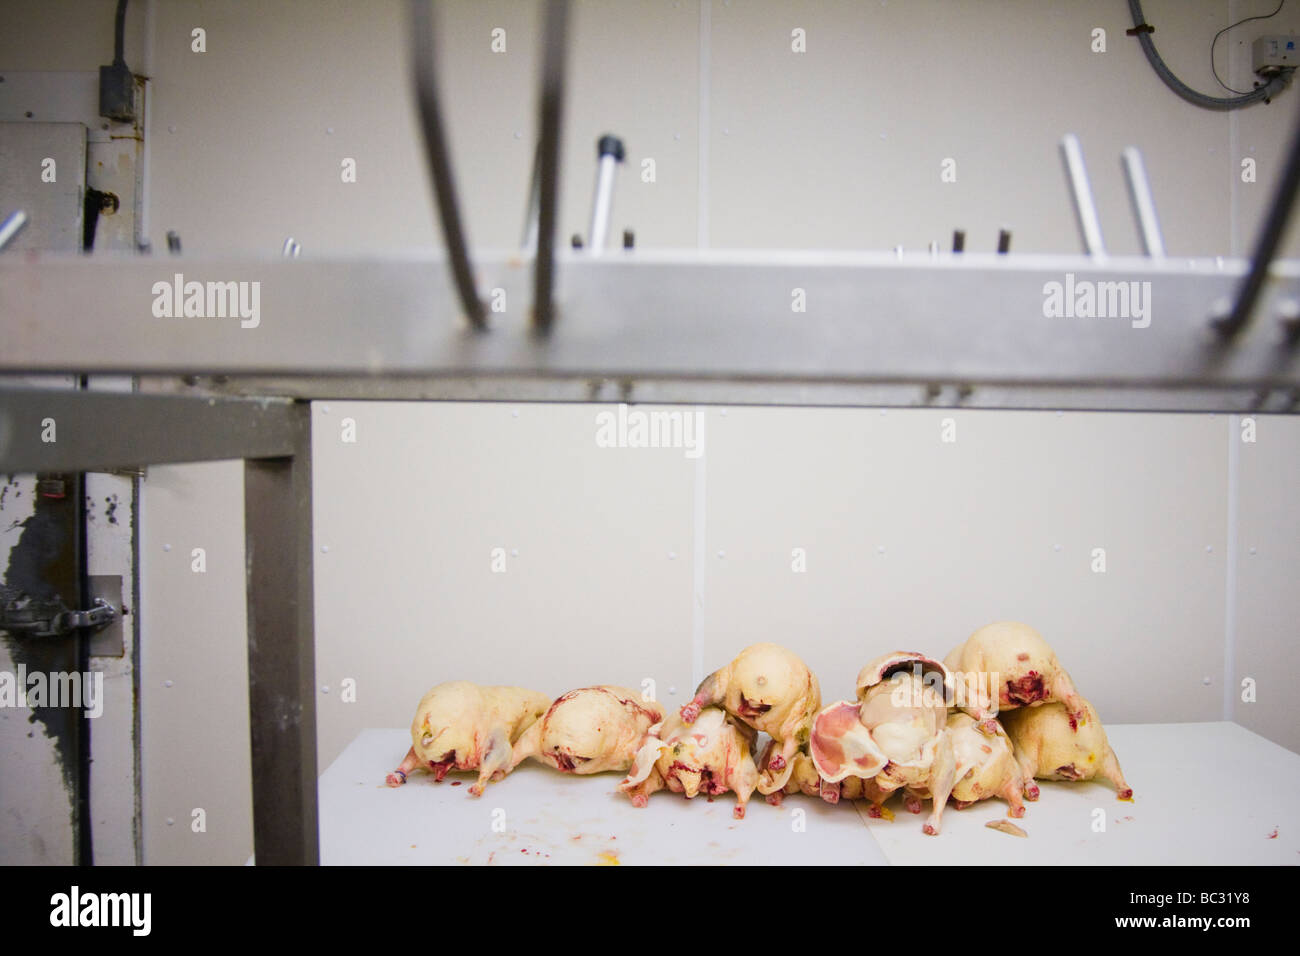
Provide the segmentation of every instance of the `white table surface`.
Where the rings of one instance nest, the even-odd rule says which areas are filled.
[[[451,773],[439,784],[427,773],[412,773],[404,786],[390,789],[383,781],[410,747],[409,729],[363,730],[319,779],[322,864],[568,864],[591,865],[640,864],[884,864],[886,859],[851,805],[834,806],[800,795],[786,798],[782,808],[771,807],[756,793],[743,820],[733,819],[734,794],[691,800],[664,790],[651,796],[648,807],[637,809],[616,788],[620,774],[569,776],[529,760],[476,799],[467,792],[476,774]],[[493,831],[494,814],[504,822],[504,832]]]
[[[1006,803],[995,799],[944,813],[942,834],[929,838],[920,829],[929,804],[918,817],[906,812],[898,796],[891,804],[895,821],[869,820],[849,804],[830,806],[815,798],[795,794],[775,809],[755,793],[744,820],[733,820],[734,795],[690,800],[660,791],[640,810],[615,791],[619,775],[567,776],[530,761],[476,799],[467,794],[475,775],[455,772],[437,785],[429,774],[414,773],[401,788],[388,788],[383,780],[411,746],[406,729],[363,730],[319,779],[322,864],[664,864],[874,865],[879,864],[1041,865],[1046,864],[1300,864],[1300,756],[1232,723],[1115,725],[1106,728],[1136,799],[1122,803],[1106,783],[1040,783],[1042,796],[1016,824],[1029,834],[1023,839],[986,828],[985,821],[1006,817]],[[1105,832],[1093,831],[1096,808],[1104,813]]]
[[[1107,734],[1135,797],[1132,802],[1120,801],[1108,782],[1039,782],[1041,796],[1016,823],[1029,835],[1023,839],[986,828],[985,822],[1006,817],[1007,804],[995,798],[975,804],[965,810],[945,809],[941,835],[929,839],[920,834],[921,821],[894,804],[895,822],[871,820],[867,825],[892,864],[1027,865],[1060,864],[1148,865],[1249,864],[1300,865],[1300,756],[1230,722],[1106,726]],[[1094,810],[1104,811],[1105,832],[1093,832]]]

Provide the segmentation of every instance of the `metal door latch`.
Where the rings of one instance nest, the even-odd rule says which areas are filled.
[[[102,598],[97,598],[91,608],[80,611],[68,609],[60,598],[34,599],[13,588],[0,587],[0,628],[16,636],[43,638],[66,636],[77,630],[98,630],[108,626],[117,618],[117,609]]]

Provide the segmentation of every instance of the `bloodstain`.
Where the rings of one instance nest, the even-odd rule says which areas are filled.
[[[1272,832],[1265,838],[1269,839],[1276,839],[1278,836],[1278,829],[1274,828]]]
[[[462,781],[453,781],[450,785],[450,786],[455,787],[462,785]]]
[[[1023,705],[1029,705],[1036,701],[1045,699],[1047,695],[1042,676],[1031,670],[1027,675],[1015,681],[1006,681],[1006,692],[1009,701]]]

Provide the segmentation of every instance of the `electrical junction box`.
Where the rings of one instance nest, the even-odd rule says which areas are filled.
[[[1252,46],[1253,69],[1256,74],[1270,75],[1284,69],[1300,66],[1300,36],[1290,35],[1261,36],[1255,40]]]

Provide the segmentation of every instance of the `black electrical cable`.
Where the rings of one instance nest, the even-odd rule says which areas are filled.
[[[115,30],[115,42],[114,65],[125,65],[124,52],[125,17],[128,0],[118,0],[116,11]]]
[[[124,55],[127,0],[117,0],[114,39],[114,58],[110,65],[101,66],[99,70],[99,115],[119,123],[135,123],[138,119],[136,108],[136,81],[126,63]]]
[[[1154,27],[1147,23],[1139,0],[1127,0],[1135,27],[1126,32],[1137,39],[1152,68],[1163,82],[1182,99],[1202,108],[1216,110],[1233,110],[1260,102],[1267,103],[1290,84],[1295,69],[1283,69],[1252,92],[1227,98],[1209,96],[1188,86],[1177,77],[1159,55],[1152,38]]]
[[[1216,327],[1226,337],[1231,337],[1241,330],[1248,321],[1267,276],[1270,265],[1282,240],[1297,193],[1300,189],[1300,117],[1297,118],[1286,156],[1286,163],[1269,207],[1268,217],[1258,236],[1251,260],[1251,269],[1243,283],[1235,305],[1227,317],[1215,322]]]
[[[1227,86],[1219,77],[1214,59],[1215,47],[1220,36],[1234,28],[1242,24],[1256,20],[1263,20],[1271,18],[1277,15],[1283,7],[1285,0],[1280,0],[1276,9],[1270,14],[1244,18],[1219,31],[1213,38],[1210,49],[1211,65],[1215,79],[1223,89],[1236,94],[1243,95],[1251,91],[1240,91]]]

